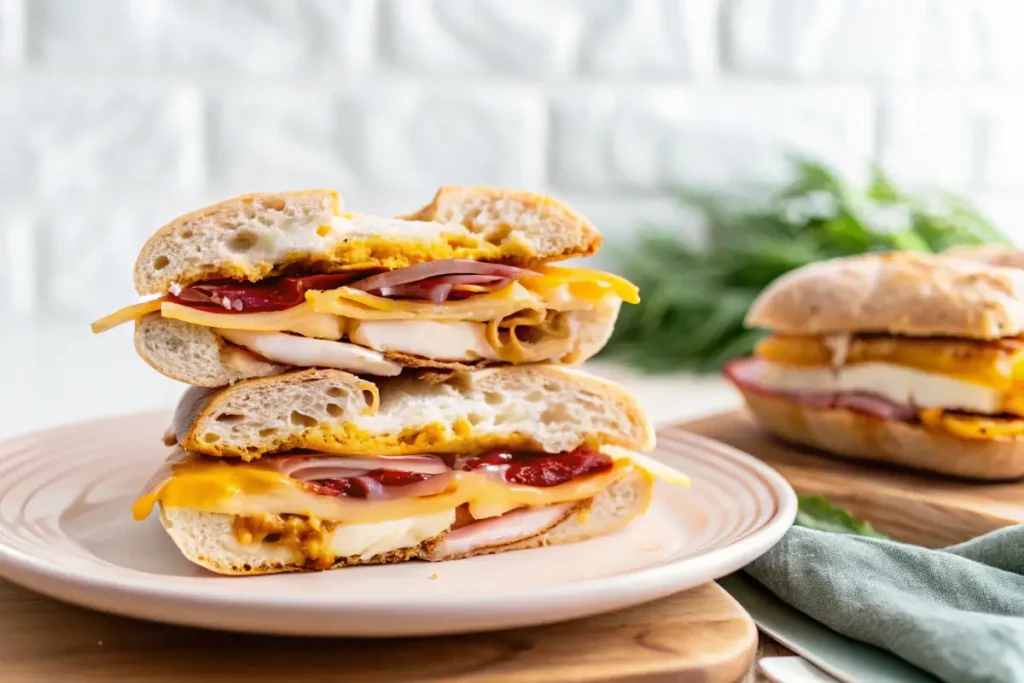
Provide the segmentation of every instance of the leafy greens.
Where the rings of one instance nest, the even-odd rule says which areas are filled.
[[[708,221],[707,244],[697,248],[661,231],[647,231],[629,250],[619,253],[620,271],[640,287],[642,299],[640,305],[623,307],[605,354],[650,372],[678,370],[714,371],[731,358],[749,354],[762,333],[742,326],[746,311],[762,289],[784,273],[817,260],[875,251],[906,250],[941,252],[955,245],[996,243],[1007,244],[1008,240],[963,199],[944,192],[915,197],[900,192],[889,178],[876,168],[865,191],[853,188],[825,166],[806,160],[794,160],[795,181],[772,194],[762,206],[739,206],[727,197],[685,192],[679,198],[702,212]]]
[[[878,531],[868,522],[857,518],[845,510],[834,505],[825,496],[800,496],[795,524],[801,526],[822,531],[887,539],[891,537]]]

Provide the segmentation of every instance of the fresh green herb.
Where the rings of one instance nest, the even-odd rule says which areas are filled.
[[[801,526],[821,531],[888,539],[890,537],[878,531],[868,522],[855,517],[845,510],[834,505],[825,496],[800,496],[795,524]]]
[[[877,168],[867,188],[856,190],[823,165],[804,160],[795,160],[795,180],[758,204],[722,196],[683,192],[679,199],[703,212],[708,224],[707,244],[699,248],[657,230],[643,233],[639,241],[618,253],[620,271],[640,287],[642,302],[635,306],[624,306],[605,353],[652,373],[675,370],[714,371],[731,358],[749,354],[761,333],[743,328],[743,318],[749,306],[765,286],[784,273],[817,260],[868,252],[895,250],[942,251],[961,244],[1009,243],[966,200],[944,193],[913,197],[903,193]]]

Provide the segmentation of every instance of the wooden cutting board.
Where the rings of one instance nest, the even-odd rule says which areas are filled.
[[[258,682],[311,681],[401,682],[422,680],[490,683],[558,681],[697,681],[704,683],[735,683],[748,675],[755,653],[758,637],[753,623],[739,605],[716,584],[709,584],[647,605],[558,625],[489,633],[430,638],[373,640],[311,639],[245,635],[161,625],[93,612],[54,601],[0,580],[0,678],[3,682],[94,683],[121,680],[145,683],[209,680]]]
[[[869,521],[880,530],[898,539],[931,547],[940,547],[964,541],[1001,527],[1024,522],[1024,482],[1002,483],[995,484],[964,482],[941,476],[845,461],[788,445],[768,435],[745,413],[738,411],[722,414],[661,429],[660,434],[676,430],[689,431],[718,440],[758,457],[778,470],[800,494],[825,495],[836,504]]]

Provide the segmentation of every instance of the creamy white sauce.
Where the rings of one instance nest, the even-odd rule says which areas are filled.
[[[1002,391],[989,387],[929,372],[885,363],[861,363],[834,370],[828,368],[792,366],[763,361],[755,381],[766,387],[780,391],[802,391],[843,392],[862,391],[876,394],[897,402],[921,408],[939,408],[956,409],[983,414],[996,414],[1002,411]]]

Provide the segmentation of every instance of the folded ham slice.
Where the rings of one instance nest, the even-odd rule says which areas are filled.
[[[523,276],[537,273],[524,269],[500,264],[480,262],[466,259],[445,259],[415,265],[378,274],[355,282],[350,286],[365,291],[372,291],[384,288],[413,283],[442,276],[463,276],[470,275],[517,279]]]
[[[916,419],[918,411],[916,406],[895,402],[888,398],[868,392],[827,392],[805,391],[782,391],[760,383],[758,379],[766,361],[755,357],[733,360],[724,367],[723,372],[730,381],[745,390],[787,399],[810,407],[821,408],[845,408],[856,412],[886,420],[909,421]]]
[[[580,503],[576,501],[533,508],[526,508],[507,513],[503,515],[471,523],[448,533],[434,550],[431,559],[453,559],[484,548],[501,546],[534,536],[547,530],[565,518]]]

